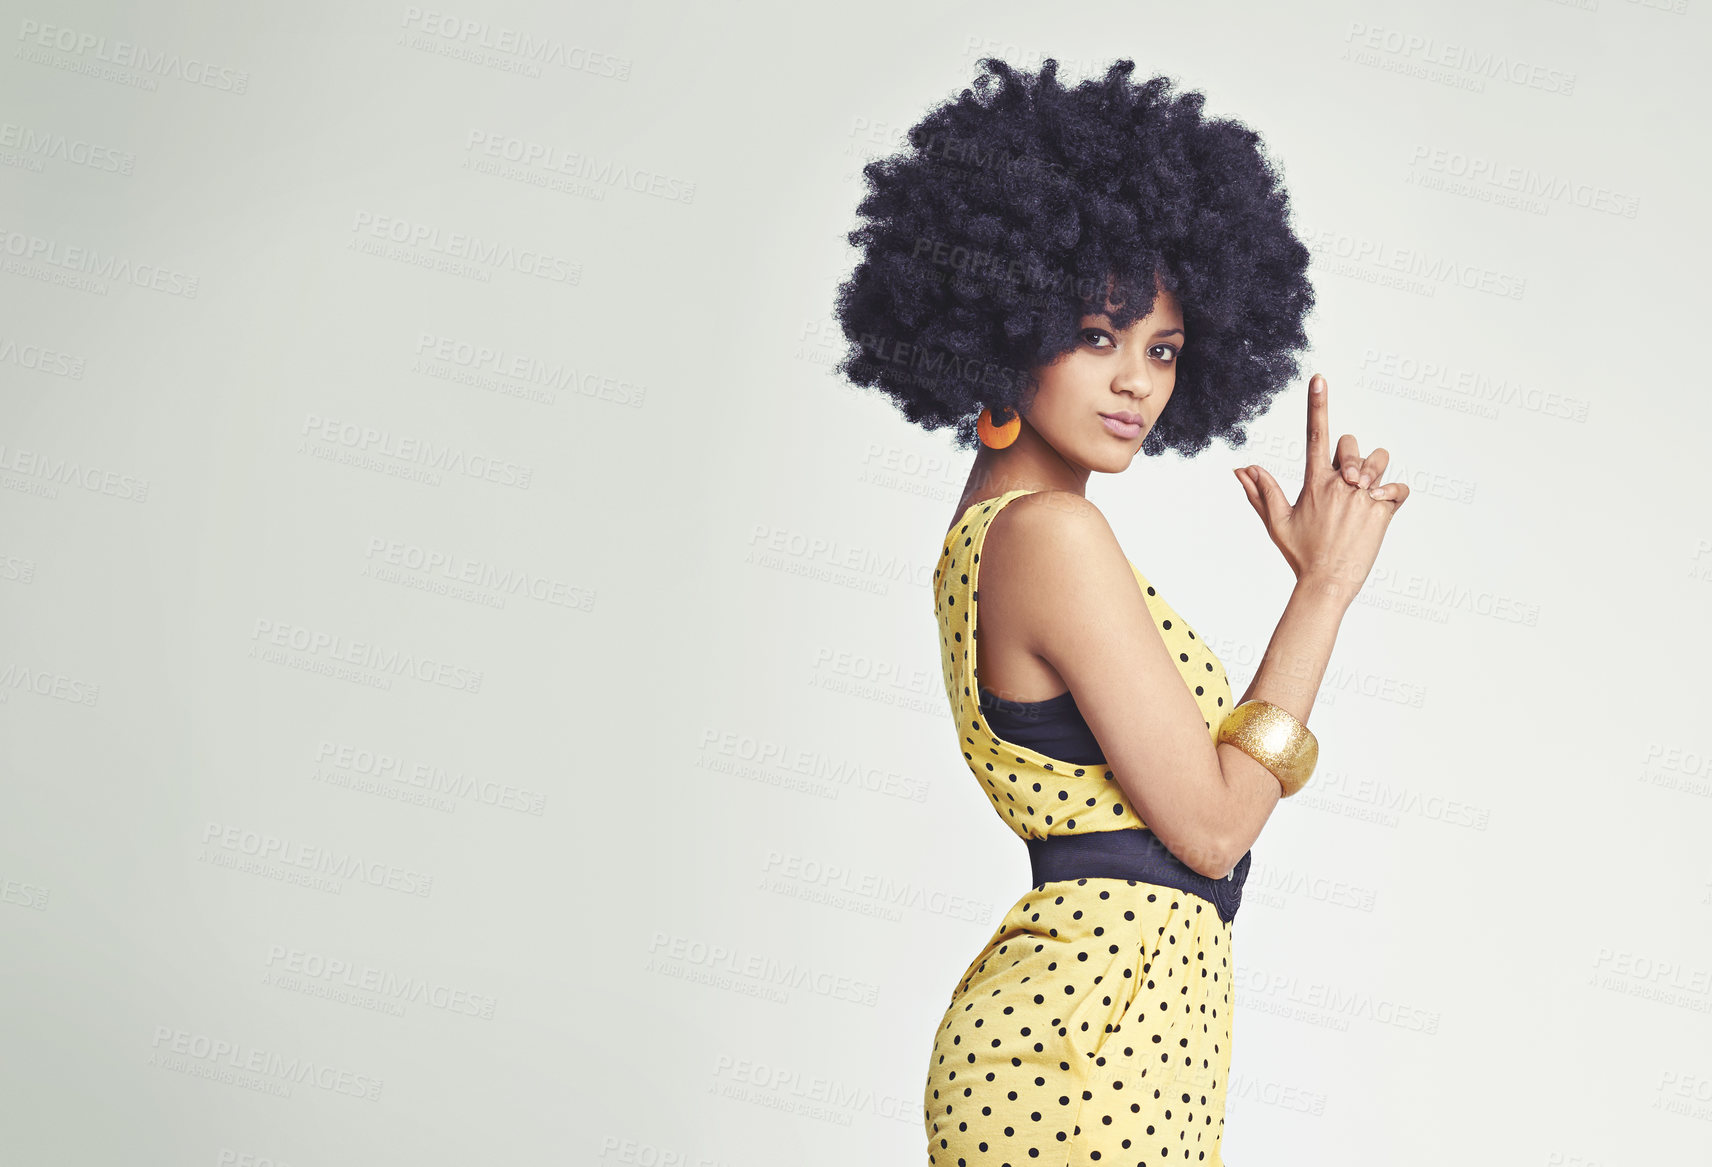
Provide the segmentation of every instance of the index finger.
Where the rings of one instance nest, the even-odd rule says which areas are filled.
[[[1327,403],[1327,383],[1322,374],[1315,373],[1310,381],[1307,414],[1306,457],[1308,470],[1329,470],[1331,465],[1327,434],[1329,430],[1329,409]]]

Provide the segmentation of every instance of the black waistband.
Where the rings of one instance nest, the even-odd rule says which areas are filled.
[[[1228,878],[1211,878],[1194,871],[1168,850],[1161,840],[1148,828],[1127,828],[1115,830],[1026,839],[1035,886],[1049,882],[1090,878],[1120,878],[1165,886],[1193,894],[1211,902],[1225,923],[1233,920],[1241,901],[1242,888],[1251,864],[1252,851],[1245,852]]]

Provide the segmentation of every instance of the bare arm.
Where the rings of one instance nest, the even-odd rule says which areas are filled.
[[[1306,725],[1348,603],[1342,589],[1323,583],[1298,579],[1253,679],[1237,703],[1255,698],[1280,706]],[[1271,772],[1237,747],[1221,742],[1216,745],[1219,769],[1225,786],[1229,836],[1224,844],[1230,867],[1250,848],[1281,798],[1281,785]]]
[[[1048,490],[1017,499],[995,518],[985,540],[983,590],[1005,590],[1028,648],[1063,677],[1106,756],[1108,768],[1143,822],[1189,867],[1210,878],[1226,875],[1258,836],[1282,794],[1276,776],[1237,747],[1214,742],[1154,622],[1115,535],[1097,508],[1080,496]],[[1298,579],[1244,700],[1263,698],[1306,723],[1345,611],[1366,578],[1392,516],[1409,492],[1403,483],[1378,484],[1389,457],[1381,447],[1363,459],[1348,433],[1338,441],[1335,466],[1328,440],[1325,380],[1316,375],[1308,406],[1308,453],[1302,492],[1293,506],[1263,468],[1236,474]]]
[[[1379,483],[1390,457],[1382,446],[1363,458],[1353,435],[1346,433],[1330,448],[1328,388],[1322,375],[1310,381],[1303,488],[1294,504],[1289,503],[1276,481],[1263,468],[1249,467],[1235,472],[1272,539],[1298,577],[1296,585],[1255,676],[1241,700],[1260,699],[1280,706],[1306,725],[1343,616],[1368,575],[1392,516],[1410,493],[1406,483]],[[1245,850],[1258,835],[1282,792],[1266,768],[1232,745],[1218,743],[1221,770],[1231,789],[1234,839]]]
[[[1036,492],[1013,501],[992,521],[982,550],[982,602],[1015,614],[1006,622],[1028,650],[1050,665],[1068,684],[1127,803],[1174,855],[1200,874],[1223,877],[1248,846],[1238,835],[1249,826],[1257,833],[1280,793],[1276,778],[1240,753],[1243,769],[1228,777],[1222,770],[1224,749],[1216,751],[1202,714],[1164,640],[1129,563],[1102,513],[1084,497],[1060,492]]]

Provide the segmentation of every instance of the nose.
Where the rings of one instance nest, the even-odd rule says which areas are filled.
[[[1114,390],[1132,396],[1139,401],[1147,399],[1154,390],[1154,378],[1157,371],[1148,358],[1145,349],[1131,347],[1129,359],[1123,361],[1115,372],[1112,385]]]

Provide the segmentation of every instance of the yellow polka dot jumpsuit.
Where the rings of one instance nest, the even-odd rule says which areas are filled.
[[[1231,928],[1207,900],[1174,888],[1120,878],[1087,878],[1038,884],[1016,900],[959,981],[936,1033],[923,1100],[930,1163],[942,1167],[1079,1167],[1088,1164],[1158,1167],[1173,1164],[1219,1167],[1231,1041]],[[934,578],[945,682],[964,758],[1005,825],[1025,839],[1144,826],[1106,766],[1063,762],[994,736],[979,705],[975,645],[977,574],[985,531],[1002,508],[1027,489],[972,504],[948,535]],[[1233,702],[1222,663],[1131,564],[1149,609],[1214,738]]]

